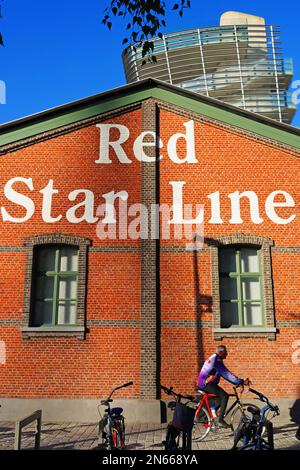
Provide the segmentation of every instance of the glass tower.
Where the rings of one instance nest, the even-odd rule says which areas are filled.
[[[292,103],[291,94],[288,90],[293,76],[293,63],[291,58],[284,58],[281,53],[280,40],[280,30],[278,26],[265,25],[265,19],[252,15],[235,12],[225,12],[220,19],[220,26],[195,29],[167,34],[160,38],[153,38],[154,44],[154,54],[158,62],[142,65],[143,59],[140,44],[132,45],[124,51],[122,56],[126,77],[128,83],[151,77],[161,80],[194,92],[200,93],[253,112],[287,123],[291,122],[296,110],[296,105]]]

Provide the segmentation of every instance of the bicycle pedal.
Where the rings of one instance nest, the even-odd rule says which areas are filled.
[[[213,432],[217,432],[220,428],[219,424],[215,422],[212,422],[211,425],[211,429]]]

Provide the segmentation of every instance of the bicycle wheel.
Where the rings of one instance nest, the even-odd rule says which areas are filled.
[[[179,443],[180,431],[176,429],[171,425],[168,425],[166,437],[166,439],[164,442],[164,450],[170,451],[174,451],[178,450]]]
[[[245,415],[242,415],[239,423],[237,427],[234,432],[234,439],[233,446],[231,450],[239,450],[242,448],[238,448],[238,444],[242,441],[242,447],[248,445],[251,438],[251,417],[249,421],[248,419]]]
[[[113,448],[119,450],[125,449],[123,448],[125,447],[124,438],[122,432],[122,428],[120,424],[121,423],[115,423],[113,424],[112,433],[112,440]]]
[[[272,422],[268,420],[264,420],[264,425],[263,423],[262,431],[260,435],[261,437],[260,441],[262,450],[274,450],[274,441],[273,424]],[[262,438],[264,432],[266,435],[266,439]]]
[[[206,438],[211,429],[211,420],[208,411],[203,407],[197,416],[194,421],[194,425],[192,429],[192,449],[199,442]]]
[[[125,448],[125,419],[121,414],[119,421],[121,430],[121,434],[124,446]]]
[[[270,409],[268,410],[267,410],[264,416],[264,420],[268,422],[269,422],[276,416],[278,416]],[[267,430],[265,425],[264,427],[263,425],[262,433],[261,431],[261,436],[264,436]]]
[[[100,420],[98,424],[98,446],[100,447],[104,447],[107,441],[107,437],[108,427],[107,428],[108,421],[106,416]]]
[[[240,422],[242,414],[242,410],[239,406],[235,408],[231,414],[230,419],[230,424],[232,431],[236,430]],[[257,409],[258,414],[260,412],[260,408],[256,405],[249,403],[244,403],[243,405],[244,411],[244,415],[248,418],[252,418],[252,414],[246,409],[250,406],[253,408]]]

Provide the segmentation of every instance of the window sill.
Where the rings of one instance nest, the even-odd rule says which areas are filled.
[[[213,329],[213,336],[214,340],[221,340],[225,337],[248,338],[265,337],[269,340],[276,340],[276,335],[277,329],[274,327],[242,327],[238,328],[237,326],[232,328],[219,328]]]
[[[21,333],[22,339],[27,340],[32,338],[51,337],[73,336],[79,339],[83,340],[85,337],[85,327],[69,326],[43,326],[41,327],[21,327]]]

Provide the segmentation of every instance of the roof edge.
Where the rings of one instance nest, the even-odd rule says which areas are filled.
[[[146,79],[111,89],[107,91],[65,104],[0,125],[0,146],[5,146],[8,142],[12,143],[22,139],[19,136],[23,129],[35,127],[34,135],[41,133],[38,130],[39,125],[51,120],[57,119],[54,129],[61,127],[60,121],[62,117],[74,113],[99,105],[106,103],[119,97],[121,98],[131,94],[130,99],[133,103],[144,99],[140,92],[155,89],[158,95],[159,89],[166,92],[166,96],[171,96],[168,92],[175,93],[183,98],[200,104],[200,108],[206,109],[210,106],[218,110],[220,115],[228,113],[234,116],[243,118],[244,123],[248,121],[251,125],[251,120],[257,126],[272,128],[274,133],[292,134],[294,140],[300,137],[300,128],[287,124],[276,121],[272,119],[234,106],[223,102],[214,98],[208,97],[153,78],[146,78]],[[289,144],[300,149],[300,139],[299,145]],[[13,133],[11,140],[7,137]],[[140,93],[140,95],[135,96],[134,92]],[[80,118],[74,117],[74,122]],[[198,112],[205,114],[204,110]],[[1,141],[3,135],[3,143]]]

